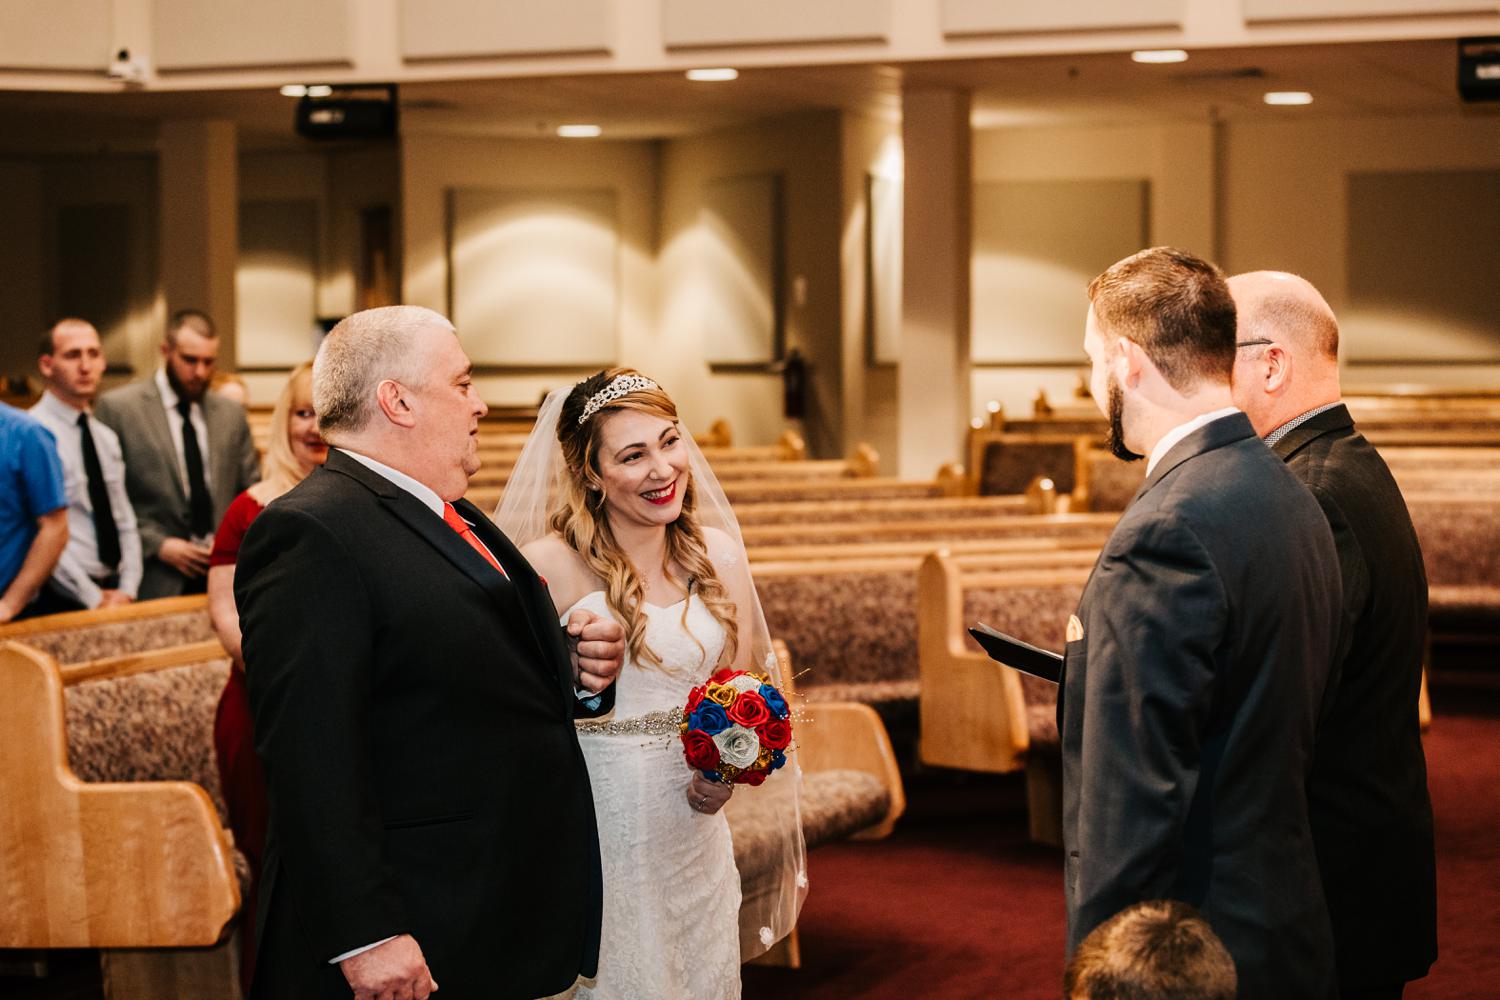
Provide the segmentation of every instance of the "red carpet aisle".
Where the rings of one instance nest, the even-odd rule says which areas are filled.
[[[745,979],[745,1000],[964,998],[1056,1000],[1060,994],[1063,930],[1060,853],[1026,843],[1022,785],[1018,777],[925,776],[910,783],[911,808],[890,840],[823,847],[810,855],[811,892],[802,921],[803,969],[748,968]],[[1434,677],[1436,719],[1426,744],[1437,825],[1441,956],[1430,976],[1407,990],[1409,1000],[1500,999],[1500,691],[1467,685],[1464,677]]]

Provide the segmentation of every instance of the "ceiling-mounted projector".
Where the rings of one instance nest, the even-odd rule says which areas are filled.
[[[1463,38],[1459,40],[1459,58],[1458,77],[1459,89],[1463,100],[1472,102],[1500,100],[1500,36]]]
[[[335,85],[330,88],[317,88],[320,96],[311,96],[311,90],[297,102],[294,130],[300,135],[313,140],[350,139],[382,139],[395,137],[398,122],[397,87],[393,84],[372,85]]]

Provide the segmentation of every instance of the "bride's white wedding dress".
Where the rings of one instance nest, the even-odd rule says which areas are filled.
[[[690,689],[705,682],[716,666],[727,635],[698,596],[666,608],[647,604],[646,642],[664,666],[638,665],[627,654],[616,684],[616,708],[607,720],[579,725],[579,740],[588,765],[599,831],[603,878],[602,936],[598,978],[579,985],[576,996],[606,1000],[720,1000],[740,997],[739,882],[728,823],[723,811],[708,816],[691,809],[686,793],[692,772],[684,759],[677,725]],[[559,618],[563,623],[576,607],[613,619],[603,590],[586,594]]]

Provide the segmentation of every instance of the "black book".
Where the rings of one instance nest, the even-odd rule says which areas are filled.
[[[1060,681],[1063,656],[1035,646],[1000,632],[981,622],[967,630],[991,658],[1005,665],[1055,683]]]

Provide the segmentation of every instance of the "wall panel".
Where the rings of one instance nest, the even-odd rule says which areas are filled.
[[[111,59],[111,0],[53,0],[44,4],[27,0],[8,0],[0,5],[0,67],[12,69],[79,70],[102,70]]]
[[[800,0],[663,0],[663,41],[667,48],[756,45],[780,43],[876,40],[887,39],[891,26],[891,0],[843,0],[837,3]]]
[[[399,10],[401,55],[407,59],[420,59],[563,53],[607,52],[611,50],[611,3],[602,0],[401,0]]]
[[[974,192],[972,350],[975,362],[1017,365],[1081,363],[1083,326],[1088,305],[1085,291],[1090,280],[1114,262],[1150,244],[1148,216],[1149,183],[1141,180],[1061,180],[976,184]]]
[[[945,35],[962,35],[1155,27],[1179,27],[1183,24],[1187,0],[1139,0],[1126,4],[1104,0],[1075,0],[1043,4],[1020,0],[942,0],[942,27]]]
[[[156,66],[164,71],[239,67],[347,64],[353,60],[350,0],[155,0],[154,37]]]
[[[311,358],[318,343],[315,323],[318,280],[319,204],[312,200],[241,202],[239,222],[239,259],[236,271],[236,345],[238,366],[248,368],[289,367]]]
[[[616,191],[596,188],[539,190],[506,188],[453,190],[449,194],[451,302],[450,314],[469,357],[476,365],[554,367],[608,365],[617,358],[619,315],[619,224]]]
[[[1243,14],[1248,21],[1327,19],[1383,17],[1465,13],[1494,13],[1500,10],[1500,5],[1491,0],[1243,0]]]

